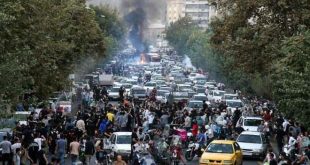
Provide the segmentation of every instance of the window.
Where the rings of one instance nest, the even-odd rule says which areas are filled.
[[[235,150],[238,151],[236,150],[241,150],[241,149],[238,143],[235,142],[234,145]]]
[[[261,136],[257,135],[249,135],[242,134],[238,137],[237,141],[239,142],[248,143],[258,144],[261,144],[262,142]]]
[[[223,144],[211,143],[208,147],[206,152],[215,153],[233,153],[233,148],[231,144]]]

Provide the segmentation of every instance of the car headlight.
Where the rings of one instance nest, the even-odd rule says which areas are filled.
[[[224,160],[223,163],[226,164],[232,164],[233,163],[232,160]]]

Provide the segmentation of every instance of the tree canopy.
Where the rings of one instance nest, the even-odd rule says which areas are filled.
[[[33,93],[40,99],[46,99],[53,91],[63,90],[68,83],[68,75],[73,72],[74,67],[87,57],[104,57],[107,49],[107,44],[106,33],[103,33],[96,19],[95,12],[87,7],[84,0],[69,0],[65,1],[51,0],[30,0],[26,1],[18,0],[0,0],[1,5],[0,8],[0,48],[1,52],[0,57],[0,92],[1,98],[5,98],[12,101],[12,103],[17,101],[19,97],[26,93]],[[120,33],[119,35],[114,37],[120,37]]]

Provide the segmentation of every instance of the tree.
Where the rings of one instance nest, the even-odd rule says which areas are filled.
[[[84,58],[91,56],[96,57],[104,55],[105,47],[103,35],[95,19],[95,14],[86,8],[85,1],[77,0],[60,1],[54,0],[31,0],[27,1],[16,0],[7,2],[1,2],[0,13],[0,34],[1,42],[0,47],[1,51],[0,60],[0,74],[2,78],[0,81],[1,86],[0,95],[6,95],[12,102],[17,101],[18,97],[26,93],[32,93],[42,100],[48,98],[52,92],[64,89],[67,84],[68,75],[72,72],[75,65]]]
[[[310,55],[309,57],[310,49],[310,30],[307,30],[301,33],[285,39],[281,45],[280,54],[282,54],[284,58],[277,62],[276,67],[276,71],[273,76],[274,84],[274,91],[273,93],[279,107],[278,108],[288,116],[293,118],[309,127],[310,125],[309,117],[310,113],[310,88],[309,84],[310,80]]]

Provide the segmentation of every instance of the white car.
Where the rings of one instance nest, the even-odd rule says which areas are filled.
[[[202,94],[200,93],[195,95],[191,98],[194,100],[207,101],[208,99],[206,95],[204,94]]]
[[[261,117],[247,117],[241,116],[238,121],[236,125],[236,127],[241,127],[246,131],[254,131],[254,132],[258,130],[258,126],[260,125],[263,120]]]
[[[156,88],[157,85],[156,82],[154,82],[150,81],[150,82],[145,83],[144,88],[145,90],[149,90],[150,91],[154,89],[152,88]]]
[[[157,90],[156,100],[162,103],[166,103],[167,101],[166,95],[170,93],[170,91],[166,90]]]
[[[119,90],[121,86],[116,86],[112,87],[109,91],[108,89],[108,96],[110,100],[118,100],[120,98],[119,95]]]
[[[242,110],[244,106],[244,103],[239,99],[235,99],[231,100],[225,100],[226,105],[228,110],[230,110],[230,112],[232,115],[237,108],[239,108],[237,109]]]
[[[244,131],[238,136],[237,140],[236,140],[240,147],[241,147],[243,154],[244,157],[250,157],[264,159],[267,152],[267,142],[264,136],[261,132],[256,132]]]
[[[127,158],[130,156],[131,152],[132,132],[114,132],[111,136],[107,141],[107,149],[111,149],[115,156],[116,155],[121,155],[126,158]]]
[[[234,100],[238,99],[238,94],[230,94],[226,93],[226,95],[225,93],[222,100]]]
[[[211,101],[212,101],[212,100],[216,102],[217,101],[221,101],[222,99],[222,98],[226,92],[221,90],[213,90],[209,91],[209,92],[207,96],[208,100]]]

